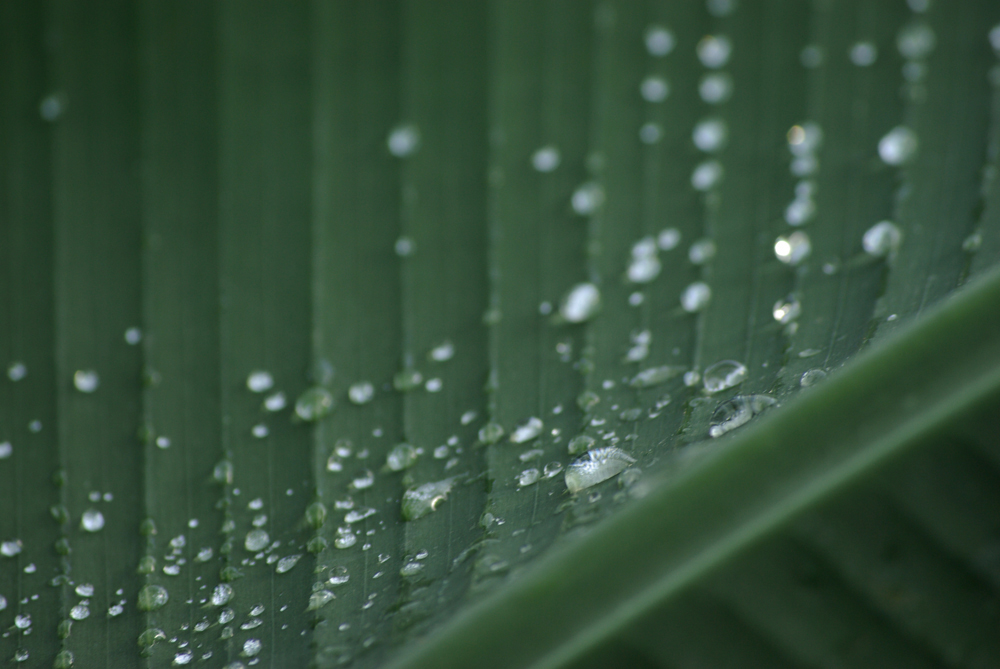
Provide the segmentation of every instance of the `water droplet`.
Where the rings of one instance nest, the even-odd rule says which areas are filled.
[[[262,644],[260,640],[251,638],[246,640],[243,645],[242,654],[247,657],[252,657],[258,655],[262,648]]]
[[[707,239],[701,239],[693,243],[689,249],[688,255],[689,259],[693,264],[698,265],[704,264],[714,257],[717,249],[714,240]]]
[[[1000,55],[1000,24],[998,24],[989,31],[988,36],[989,41],[992,47],[999,57]]]
[[[455,353],[455,347],[451,341],[447,340],[431,349],[428,355],[429,359],[436,362],[444,362],[453,358]]]
[[[100,383],[99,377],[96,371],[92,370],[77,370],[74,374],[73,381],[77,390],[84,393],[92,393],[96,391]]]
[[[146,584],[140,591],[138,597],[138,608],[143,611],[153,611],[161,608],[169,601],[169,592],[163,587],[158,585]]]
[[[632,378],[630,382],[631,386],[637,388],[647,388],[662,384],[668,380],[682,374],[685,370],[680,367],[665,365],[645,369],[641,371]]]
[[[313,611],[322,608],[336,598],[334,593],[328,590],[323,589],[313,592],[310,596],[307,611]]]
[[[7,557],[13,557],[21,553],[23,546],[22,542],[18,539],[1,542],[0,545],[0,555]]]
[[[589,215],[595,212],[605,201],[605,194],[602,186],[595,182],[587,182],[578,187],[571,196],[571,204],[574,211],[580,215]]]
[[[728,129],[726,123],[720,119],[707,119],[698,123],[695,127],[692,134],[692,139],[696,147],[700,150],[706,152],[715,152],[721,150],[726,144],[728,137]]]
[[[563,464],[557,461],[553,461],[546,464],[543,469],[543,476],[548,479],[548,478],[552,478],[559,474],[563,469]]]
[[[189,651],[181,651],[176,653],[171,664],[181,666],[189,664],[193,660],[194,656],[193,653]]]
[[[776,258],[786,264],[797,265],[810,255],[811,251],[811,243],[807,234],[800,231],[796,231],[787,236],[779,236],[776,240],[774,246],[774,250]]]
[[[546,173],[554,171],[559,165],[561,160],[560,153],[556,147],[549,145],[539,149],[531,156],[531,162],[534,169],[540,172]]]
[[[662,127],[658,123],[648,122],[640,127],[639,136],[641,142],[650,145],[658,143],[662,139],[663,133]]]
[[[801,314],[801,305],[797,298],[791,295],[783,300],[779,300],[774,304],[772,312],[774,319],[780,323],[785,324],[792,322]]]
[[[589,411],[600,402],[600,396],[595,393],[595,392],[587,390],[582,392],[577,398],[577,405],[585,412]]]
[[[573,323],[579,323],[587,321],[596,315],[600,309],[600,291],[593,283],[580,283],[573,287],[564,298],[560,306],[560,314],[567,321]]]
[[[81,528],[89,532],[96,532],[102,529],[106,523],[103,515],[100,511],[93,509],[88,509],[81,515]]]
[[[675,228],[665,228],[658,235],[656,241],[658,248],[663,251],[669,251],[677,247],[681,240],[681,232]]]
[[[703,377],[703,383],[706,391],[713,394],[742,383],[747,377],[748,370],[742,363],[731,360],[723,360],[708,367],[705,371]]]
[[[540,471],[536,468],[530,468],[525,470],[524,470],[518,475],[517,479],[519,487],[524,487],[529,486],[537,482],[541,475]]]
[[[702,77],[701,82],[698,86],[698,93],[704,101],[710,104],[720,104],[727,101],[733,93],[733,78],[724,72],[713,72]]]
[[[15,616],[14,620],[14,624],[17,629],[26,629],[30,627],[32,623],[30,614],[23,614]]]
[[[143,556],[139,561],[137,569],[137,573],[143,575],[149,575],[156,571],[156,560],[154,556]]]
[[[816,45],[807,45],[800,53],[800,61],[803,66],[809,69],[814,69],[820,66],[823,62],[824,56],[822,48]]]
[[[907,5],[913,12],[917,13],[921,13],[926,12],[929,8],[931,4],[931,0],[907,0]]]
[[[210,603],[214,606],[222,606],[229,602],[234,594],[233,588],[229,584],[223,583],[215,587],[210,598]]]
[[[917,60],[924,59],[934,50],[936,43],[936,37],[932,28],[925,23],[916,23],[903,27],[898,34],[896,43],[900,54],[906,59]]]
[[[712,69],[717,69],[723,67],[729,60],[732,50],[732,44],[726,36],[714,36],[710,35],[701,39],[696,48],[697,55],[703,66]]]
[[[402,501],[402,513],[404,520],[410,521],[418,519],[436,510],[447,497],[453,486],[454,480],[450,478],[443,480],[425,484],[409,489],[404,493]]]
[[[815,214],[816,208],[814,201],[807,197],[794,199],[786,208],[784,217],[788,224],[794,226],[800,226],[812,219]]]
[[[88,583],[89,584],[80,584],[75,588],[75,592],[79,597],[88,598],[94,596],[95,589],[93,585]]]
[[[400,371],[394,376],[393,385],[396,390],[402,392],[409,392],[419,387],[423,381],[423,377],[421,373],[415,369],[407,368]]]
[[[134,346],[141,342],[142,336],[142,331],[137,327],[129,327],[124,334],[124,339],[127,344]]]
[[[589,450],[594,446],[595,442],[594,438],[588,435],[581,434],[576,436],[569,441],[568,446],[568,452],[573,455],[577,455],[585,452]]]
[[[49,122],[54,122],[61,116],[64,110],[64,104],[61,96],[57,94],[50,94],[41,100],[39,107],[39,112],[42,119]]]
[[[266,514],[257,514],[253,519],[251,524],[255,527],[263,527],[267,522],[268,518]]]
[[[120,603],[109,606],[107,613],[107,617],[116,617],[124,613],[124,608],[123,604]]]
[[[641,417],[642,413],[642,409],[636,407],[624,410],[619,414],[619,418],[624,422],[632,422],[636,421]]]
[[[82,604],[72,607],[69,613],[70,618],[78,621],[86,619],[90,615],[90,611],[88,607]]]
[[[870,42],[865,41],[863,42],[858,42],[851,46],[849,50],[849,57],[851,62],[855,65],[863,67],[871,66],[877,59],[878,54],[876,46]]]
[[[827,374],[823,369],[810,369],[803,373],[800,379],[800,386],[804,388],[812,386],[826,378]]]
[[[376,509],[368,507],[356,509],[350,511],[345,515],[344,522],[351,524],[358,522],[374,515],[377,513]]]
[[[706,5],[707,11],[713,16],[719,18],[728,16],[734,12],[737,7],[737,0],[707,0]]]
[[[366,470],[352,480],[350,487],[355,490],[362,490],[370,488],[374,483],[374,473],[369,470]]]
[[[896,166],[906,163],[916,154],[918,147],[918,138],[912,130],[904,126],[896,126],[880,139],[878,146],[878,152],[880,157],[886,164]]]
[[[544,451],[540,449],[532,449],[521,453],[518,457],[521,462],[527,462],[531,460],[536,459],[544,455]]]
[[[170,565],[165,565],[162,570],[164,574],[174,576],[176,576],[180,574],[181,567],[175,563]]]
[[[709,190],[719,183],[723,177],[724,171],[721,163],[715,160],[710,160],[699,164],[692,173],[691,182],[694,189],[703,192]]]
[[[258,528],[249,531],[246,535],[244,545],[246,550],[253,553],[261,551],[268,545],[270,538],[266,531]]]
[[[254,437],[260,439],[266,438],[269,434],[269,429],[267,425],[263,423],[258,423],[251,428],[251,432]]]
[[[349,527],[338,527],[336,531],[336,536],[334,542],[335,547],[339,549],[345,549],[351,547],[357,542],[357,537]]]
[[[627,270],[627,274],[628,280],[634,283],[648,283],[654,280],[659,274],[661,270],[661,264],[655,254],[650,255],[638,256],[633,256]]]
[[[681,304],[683,309],[690,313],[695,313],[704,309],[709,303],[711,299],[711,290],[709,286],[703,282],[696,282],[689,285],[683,292],[681,296]]]
[[[420,143],[420,133],[417,127],[411,124],[407,124],[398,126],[392,130],[387,139],[387,145],[391,154],[397,157],[407,157],[414,154],[418,150]]]
[[[411,237],[402,236],[397,239],[394,245],[394,252],[400,257],[409,257],[415,252],[415,244]]]
[[[296,402],[295,407],[295,414],[301,419],[305,421],[316,421],[327,415],[333,410],[335,403],[332,395],[327,389],[317,386],[303,392]]]
[[[3,595],[0,595],[0,611],[1,611],[7,608],[8,603],[6,599]]]
[[[709,433],[711,437],[719,437],[749,422],[754,416],[759,414],[768,408],[777,404],[774,399],[766,395],[740,395],[720,404],[713,413]]]
[[[274,381],[272,376],[269,372],[261,370],[254,370],[247,376],[246,384],[249,390],[255,393],[262,393],[271,389],[274,385]]]
[[[349,574],[347,568],[343,566],[335,566],[330,570],[330,574],[327,583],[332,586],[337,586],[345,584],[349,581]]]
[[[411,444],[402,443],[395,446],[387,455],[387,465],[390,470],[395,471],[400,471],[411,466],[417,461],[418,455],[415,448]]]
[[[156,438],[155,442],[157,446],[162,449],[170,448],[171,442],[170,437],[163,436],[161,435]]]
[[[429,392],[433,393],[438,392],[443,388],[443,381],[439,378],[433,378],[428,380],[425,384],[425,389]]]
[[[349,398],[354,404],[361,405],[368,403],[374,398],[375,389],[372,383],[365,381],[361,381],[350,386],[348,393]]]
[[[68,650],[61,650],[56,656],[53,665],[54,669],[71,669],[74,663],[75,658],[72,652]]]
[[[881,221],[866,231],[863,236],[862,243],[865,252],[873,256],[879,257],[888,255],[896,251],[902,240],[902,233],[898,227],[890,221]]]
[[[565,478],[566,485],[571,493],[575,493],[609,479],[615,476],[636,461],[631,456],[615,447],[602,447],[589,451],[584,455],[571,463],[566,469]]]
[[[279,575],[290,571],[295,566],[302,556],[303,555],[292,555],[280,559],[277,563],[275,570]]]
[[[204,547],[199,550],[194,559],[196,563],[197,562],[201,563],[209,561],[213,557],[214,553],[213,549],[210,547]]]
[[[264,402],[264,407],[267,411],[274,412],[281,411],[287,405],[287,401],[285,395],[281,390],[267,397]]]
[[[673,33],[663,26],[654,25],[648,27],[645,33],[644,40],[646,48],[649,54],[655,57],[662,57],[668,55],[674,48],[676,43]]]
[[[232,484],[234,471],[232,463],[228,460],[222,460],[216,464],[213,470],[213,479],[218,483],[224,485]]]
[[[543,421],[539,418],[535,417],[531,417],[523,424],[515,429],[510,438],[510,442],[519,444],[527,442],[538,437],[544,428]]]
[[[27,369],[24,363],[20,362],[14,362],[8,367],[7,374],[10,380],[16,382],[22,380],[27,374]]]
[[[670,92],[670,88],[668,83],[664,78],[657,76],[648,76],[642,82],[640,86],[640,92],[642,96],[646,101],[656,103],[664,101],[668,96]]]
[[[434,459],[442,459],[447,458],[450,452],[449,447],[445,445],[440,445],[434,449],[433,454]]]

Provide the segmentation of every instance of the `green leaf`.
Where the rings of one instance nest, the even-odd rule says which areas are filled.
[[[0,7],[0,362],[8,369],[0,394],[0,659],[40,666],[394,667],[993,666],[998,663],[1000,464],[993,424],[1000,393],[999,36],[997,3],[872,3],[859,0],[493,2],[386,0],[358,3],[181,2],[72,4],[11,2]],[[902,234],[885,254],[864,251],[865,232],[885,219]],[[915,133],[914,155],[897,161],[878,147],[899,126]]]

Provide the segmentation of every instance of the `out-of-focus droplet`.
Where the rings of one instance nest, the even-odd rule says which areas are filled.
[[[902,28],[897,36],[897,47],[900,53],[905,59],[918,60],[926,58],[934,49],[936,44],[936,35],[930,26],[924,23],[914,23]]]
[[[880,139],[878,146],[878,152],[880,157],[886,164],[894,166],[905,164],[916,154],[918,147],[918,138],[912,130],[904,126],[897,126]]]
[[[889,255],[897,249],[902,240],[902,232],[892,221],[881,221],[870,228],[863,234],[862,243],[864,251],[870,255],[878,257]]]
[[[605,194],[602,186],[595,182],[587,182],[578,187],[572,195],[571,200],[572,209],[579,215],[589,215],[595,212],[605,201]]]
[[[797,265],[810,255],[811,251],[811,243],[807,234],[800,231],[796,231],[787,236],[779,236],[775,242],[774,247],[775,255],[781,262],[792,265]]]
[[[863,41],[856,43],[850,47],[848,54],[851,62],[855,65],[862,67],[867,67],[872,65],[877,61],[878,53],[876,46],[872,42]]]
[[[407,157],[412,155],[419,149],[420,143],[420,133],[418,128],[412,124],[405,124],[396,127],[390,133],[387,139],[387,145],[391,154],[397,157]]]
[[[780,323],[785,324],[792,322],[801,314],[801,305],[796,297],[791,295],[786,298],[778,301],[774,304],[772,312],[774,319]]]
[[[728,137],[728,129],[726,123],[720,119],[706,119],[698,123],[695,127],[692,134],[692,141],[699,150],[706,152],[715,152],[721,150],[726,145]]]
[[[274,385],[274,381],[272,376],[269,372],[261,370],[255,370],[248,375],[246,383],[248,389],[255,393],[262,393],[271,389]]]
[[[699,94],[702,100],[710,104],[720,104],[728,101],[732,94],[733,84],[731,76],[726,73],[719,72],[706,74],[701,80],[699,87]]]
[[[668,83],[664,78],[657,76],[649,76],[644,79],[640,86],[640,92],[642,96],[646,101],[656,103],[666,100],[670,92],[670,88]]]
[[[362,381],[351,385],[348,390],[348,396],[352,403],[359,405],[366,404],[374,399],[375,390],[374,385],[370,382],[366,381]]]
[[[546,173],[554,171],[559,166],[561,159],[560,152],[556,147],[549,145],[538,149],[532,156],[531,160],[533,168],[540,172]]]
[[[698,165],[694,170],[691,177],[691,182],[692,186],[695,190],[703,192],[711,189],[720,182],[724,174],[722,164],[715,160],[709,160]]]
[[[560,306],[560,314],[567,321],[573,323],[580,323],[588,320],[595,316],[600,309],[600,291],[593,283],[580,283],[568,291]]]
[[[335,403],[332,395],[327,389],[317,386],[303,392],[297,400],[295,406],[295,413],[301,420],[312,422],[316,421],[327,415],[334,409]]]
[[[647,28],[644,38],[645,45],[649,54],[656,57],[662,57],[670,53],[675,48],[675,39],[673,33],[663,26],[654,25]]]
[[[74,385],[78,391],[85,393],[93,393],[98,389],[100,382],[97,372],[93,370],[77,370],[73,376]]]
[[[683,309],[690,313],[695,313],[704,309],[709,303],[711,299],[711,290],[709,286],[703,282],[694,282],[685,288],[681,296],[681,304]]]
[[[732,49],[732,45],[727,37],[722,35],[716,36],[710,35],[701,39],[696,48],[697,55],[703,66],[712,69],[718,69],[724,66],[728,61],[731,55]]]
[[[100,511],[93,509],[87,509],[81,516],[81,528],[88,532],[96,532],[102,530],[105,524],[105,520],[103,515]]]
[[[748,370],[742,363],[731,360],[723,360],[712,365],[705,369],[703,377],[703,383],[706,391],[713,394],[742,383],[746,379]]]

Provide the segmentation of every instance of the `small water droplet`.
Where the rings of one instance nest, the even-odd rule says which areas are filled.
[[[775,255],[777,259],[786,264],[797,265],[810,255],[811,251],[811,242],[807,234],[800,231],[796,231],[787,236],[779,236],[776,240],[774,246]]]
[[[311,422],[316,421],[329,414],[334,409],[335,403],[332,395],[327,389],[317,386],[303,392],[296,402],[295,407],[295,413],[300,419]]]
[[[276,573],[281,574],[286,573],[292,569],[297,563],[301,559],[302,555],[292,555],[279,559],[275,569]]]
[[[454,480],[450,478],[439,481],[428,483],[408,489],[403,495],[402,504],[402,513],[404,520],[410,521],[418,519],[436,510],[447,497],[453,486]]]
[[[157,446],[162,449],[170,448],[171,442],[170,437],[163,436],[161,435],[156,438],[155,442]]]
[[[274,385],[274,381],[272,376],[269,372],[261,370],[254,370],[248,376],[246,382],[247,388],[254,393],[262,393],[271,389]]]
[[[64,110],[64,106],[62,98],[59,94],[50,94],[41,100],[39,107],[39,112],[42,119],[49,122],[54,122],[61,116]]]
[[[234,594],[233,587],[226,583],[222,583],[215,587],[210,598],[210,602],[212,606],[222,606],[229,602]]]
[[[192,652],[188,651],[181,651],[176,653],[171,664],[181,666],[189,664],[193,660],[194,656]]]
[[[873,256],[879,257],[888,255],[896,251],[902,240],[902,232],[892,221],[882,221],[869,228],[863,235],[862,244],[865,252]]]
[[[136,345],[141,342],[142,336],[142,331],[137,327],[131,327],[125,330],[124,336],[125,342],[130,345]]]
[[[783,300],[779,300],[774,304],[772,312],[774,319],[780,323],[785,324],[792,322],[801,314],[801,305],[797,298],[791,295]]]
[[[223,460],[216,464],[213,470],[213,479],[218,483],[224,485],[232,484],[233,478],[233,464],[228,460]]]
[[[374,397],[375,389],[372,383],[367,381],[362,381],[351,385],[348,391],[348,397],[355,405],[362,405],[371,401]]]
[[[634,458],[618,448],[609,446],[591,450],[581,457],[574,461],[566,468],[565,481],[570,493],[575,493],[590,487],[615,476],[635,462]]]
[[[896,43],[900,54],[906,59],[917,60],[924,59],[934,50],[936,43],[936,37],[932,28],[925,23],[914,23],[902,28],[898,34]]]
[[[407,157],[413,155],[418,149],[420,145],[420,133],[417,127],[411,124],[399,125],[391,131],[387,139],[387,145],[391,154],[397,157]]]
[[[568,452],[573,455],[577,455],[585,452],[593,448],[595,442],[594,438],[588,435],[583,434],[573,437],[568,444]]]
[[[571,323],[582,323],[592,318],[600,311],[600,291],[593,283],[581,283],[576,285],[567,293],[560,306],[560,314],[567,321]]]
[[[824,56],[822,48],[817,45],[807,45],[800,53],[800,61],[803,66],[809,69],[814,69],[820,66],[823,62]]]
[[[138,608],[143,611],[153,611],[161,608],[169,601],[169,592],[163,587],[158,585],[146,584],[140,591],[138,597]]]
[[[878,152],[881,159],[888,165],[896,166],[904,164],[914,157],[918,148],[918,138],[914,131],[905,126],[896,126],[880,139],[878,146]]]
[[[345,549],[351,547],[357,542],[357,537],[349,527],[338,527],[336,531],[336,536],[334,542],[335,547],[339,549]]]
[[[420,386],[423,381],[423,376],[418,370],[411,368],[405,368],[397,373],[394,377],[393,381],[393,385],[396,390],[402,392],[408,392],[414,390]]]
[[[574,211],[580,215],[589,215],[595,212],[605,201],[605,194],[602,186],[595,182],[587,182],[578,187],[571,196],[571,204]]]
[[[267,425],[263,423],[258,423],[251,428],[251,432],[254,437],[260,439],[266,438],[269,434],[269,429]]]
[[[524,487],[529,486],[537,482],[541,475],[540,471],[536,468],[531,468],[523,470],[518,476],[517,479],[519,487]]]
[[[703,383],[706,391],[713,394],[742,383],[747,377],[748,370],[742,363],[731,360],[723,360],[706,368],[703,378]]]
[[[344,518],[344,522],[348,524],[352,524],[373,516],[377,513],[376,509],[369,507],[363,507],[365,508],[353,509],[347,513]]]
[[[400,571],[400,575],[407,579],[418,575],[425,570],[425,565],[419,562],[411,561],[404,564]]]
[[[692,134],[692,141],[699,150],[706,152],[715,152],[721,150],[726,145],[728,137],[728,129],[726,123],[720,119],[707,119],[698,123],[695,127]]]
[[[253,553],[261,551],[268,545],[270,538],[268,534],[265,530],[257,528],[249,531],[246,535],[244,545],[246,550]]]
[[[93,370],[77,370],[74,374],[73,381],[77,390],[84,393],[93,393],[98,389],[100,382],[97,372]]]
[[[657,25],[653,25],[648,27],[645,33],[644,40],[646,48],[649,54],[655,57],[662,57],[668,55],[674,48],[676,43],[673,33],[665,27]]]
[[[800,386],[804,388],[812,386],[826,378],[827,374],[823,369],[810,369],[803,373],[800,379]]]
[[[629,382],[632,387],[639,388],[647,388],[659,385],[683,373],[685,369],[675,366],[665,365],[645,369],[636,374]]]
[[[703,101],[712,104],[720,104],[725,102],[731,97],[732,93],[733,84],[731,76],[726,73],[718,72],[720,73],[710,73],[703,76],[699,85],[699,94]]]
[[[443,362],[453,359],[455,352],[455,347],[451,341],[445,340],[445,341],[431,349],[428,355],[429,359],[436,362]]]
[[[438,392],[442,389],[443,385],[443,381],[439,378],[428,379],[425,384],[425,388],[427,392],[433,393]]]
[[[540,172],[546,173],[554,171],[559,165],[561,160],[560,153],[556,147],[549,145],[539,149],[531,156],[531,162],[534,169]]]
[[[88,607],[81,604],[82,605],[77,605],[71,608],[69,615],[71,619],[78,621],[86,619],[90,615],[90,611]]]
[[[644,124],[640,127],[639,134],[640,141],[648,145],[656,144],[662,139],[663,133],[663,128],[658,124],[653,122],[649,122]]]
[[[729,60],[732,50],[732,44],[726,36],[714,36],[710,35],[701,39],[696,48],[697,55],[703,66],[712,69],[718,69],[724,66]]]
[[[93,509],[88,509],[81,515],[81,528],[89,532],[96,532],[102,529],[106,523],[103,515],[100,511]]]
[[[663,251],[668,251],[672,250],[678,246],[681,240],[681,232],[675,228],[668,228],[661,230],[657,237],[656,242],[659,249]]]
[[[683,291],[680,301],[683,309],[690,313],[695,313],[704,309],[709,303],[711,299],[711,290],[709,286],[703,282],[696,282],[691,284]]]
[[[527,442],[538,437],[544,428],[543,421],[537,417],[531,417],[523,424],[515,429],[510,438],[510,442],[519,444]]]
[[[694,170],[691,177],[691,183],[693,188],[698,191],[704,192],[710,190],[720,182],[724,174],[723,166],[716,160],[709,160],[699,164]]]
[[[546,464],[543,469],[543,476],[548,479],[548,478],[552,478],[559,474],[563,469],[563,464],[557,461],[553,461]]]
[[[330,571],[330,575],[327,581],[328,584],[332,586],[337,586],[345,584],[349,581],[349,573],[347,568],[343,566],[335,566]]]
[[[247,657],[254,657],[262,650],[262,644],[260,640],[251,638],[246,640],[243,645],[242,654]]]
[[[739,395],[720,404],[713,413],[709,433],[711,437],[719,437],[749,422],[756,415],[777,404],[774,399],[766,395]]]
[[[124,613],[124,608],[123,604],[119,603],[118,604],[114,604],[108,607],[107,616],[112,618],[117,617]]]
[[[656,103],[666,100],[670,92],[670,88],[668,83],[664,78],[657,76],[648,76],[641,82],[640,91],[642,98],[649,102]]]
[[[16,382],[22,380],[27,374],[27,369],[25,364],[21,362],[12,362],[8,368],[7,373],[10,380]]]
[[[870,66],[876,62],[878,54],[876,46],[872,42],[862,41],[852,45],[849,50],[849,59],[855,65],[862,67]]]

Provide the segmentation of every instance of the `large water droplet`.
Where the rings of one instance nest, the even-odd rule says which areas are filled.
[[[249,531],[246,535],[244,545],[246,550],[253,553],[263,550],[268,544],[270,540],[268,533],[265,530],[257,528]]]
[[[877,60],[878,52],[876,46],[870,42],[865,41],[858,42],[851,46],[849,50],[849,58],[853,64],[862,67],[871,66]]]
[[[890,221],[881,221],[867,230],[863,235],[862,244],[865,252],[870,255],[878,257],[885,256],[895,251],[902,241],[902,233],[898,227]]]
[[[690,313],[695,313],[704,309],[709,303],[711,299],[711,290],[709,286],[703,282],[696,282],[689,285],[682,293],[680,301],[683,309]]]
[[[797,265],[810,255],[811,251],[811,242],[807,234],[800,231],[796,231],[787,236],[779,236],[776,240],[774,246],[774,250],[776,258],[786,264]]]
[[[896,166],[906,163],[916,154],[918,147],[918,139],[916,133],[904,126],[896,126],[880,139],[878,146],[878,152],[880,157],[886,164]]]
[[[137,605],[140,610],[145,611],[153,611],[161,608],[169,601],[169,594],[165,587],[152,584],[146,584],[139,592]]]
[[[233,587],[225,583],[223,583],[216,586],[213,591],[211,596],[210,601],[213,606],[222,606],[230,601],[234,593]]]
[[[703,376],[703,383],[707,392],[716,393],[742,383],[747,377],[748,370],[742,363],[731,360],[723,360],[712,365],[705,369]]]
[[[531,417],[523,424],[515,429],[510,438],[511,443],[524,443],[538,437],[544,428],[543,421],[537,417]]]
[[[392,130],[387,139],[387,145],[391,154],[397,157],[406,157],[412,155],[418,150],[420,143],[420,133],[417,127],[411,124],[397,126]]]
[[[251,638],[246,640],[243,645],[242,654],[247,657],[254,657],[262,650],[262,644],[260,640]]]
[[[375,389],[372,383],[365,381],[361,381],[350,386],[348,393],[348,397],[354,404],[361,405],[368,403],[374,398]]]
[[[663,26],[654,25],[647,28],[644,38],[645,45],[649,54],[656,57],[662,57],[670,53],[674,48],[676,43],[673,33]]]
[[[559,165],[561,160],[560,153],[556,147],[549,145],[539,149],[531,156],[531,162],[534,169],[540,172],[546,173],[554,171]]]
[[[635,459],[620,449],[613,447],[602,447],[589,451],[583,456],[574,461],[566,468],[565,481],[570,492],[574,493],[592,486],[615,476],[635,462]]]
[[[327,415],[333,410],[335,403],[332,395],[327,389],[318,386],[309,389],[302,393],[296,402],[295,407],[295,412],[298,417],[305,421],[316,421]]]
[[[723,67],[728,61],[730,57],[732,49],[731,41],[725,36],[714,36],[710,35],[701,39],[696,48],[697,55],[703,66],[713,69],[717,69]]]
[[[402,501],[402,515],[405,520],[410,521],[418,519],[436,510],[447,497],[453,486],[455,480],[450,478],[443,480],[425,484],[409,489],[404,493]]]
[[[564,298],[560,306],[560,314],[567,321],[573,323],[580,323],[588,320],[596,315],[600,309],[600,291],[593,283],[580,283],[573,287]]]
[[[269,372],[261,370],[254,370],[248,376],[246,382],[247,388],[254,393],[262,393],[271,389],[274,385],[274,381],[272,376]]]
[[[98,389],[100,382],[99,376],[95,370],[77,370],[74,374],[73,381],[77,390],[84,393],[93,393]]]
[[[106,523],[103,515],[100,511],[93,509],[89,509],[84,511],[81,517],[81,528],[89,532],[96,532],[102,529]]]
[[[299,554],[297,555],[293,555],[282,558],[278,561],[275,569],[276,573],[281,574],[286,573],[292,569],[303,556]]]
[[[774,399],[766,395],[752,395],[746,396],[740,395],[720,404],[713,413],[709,433],[711,437],[718,437],[747,423],[756,415],[777,404]]]

